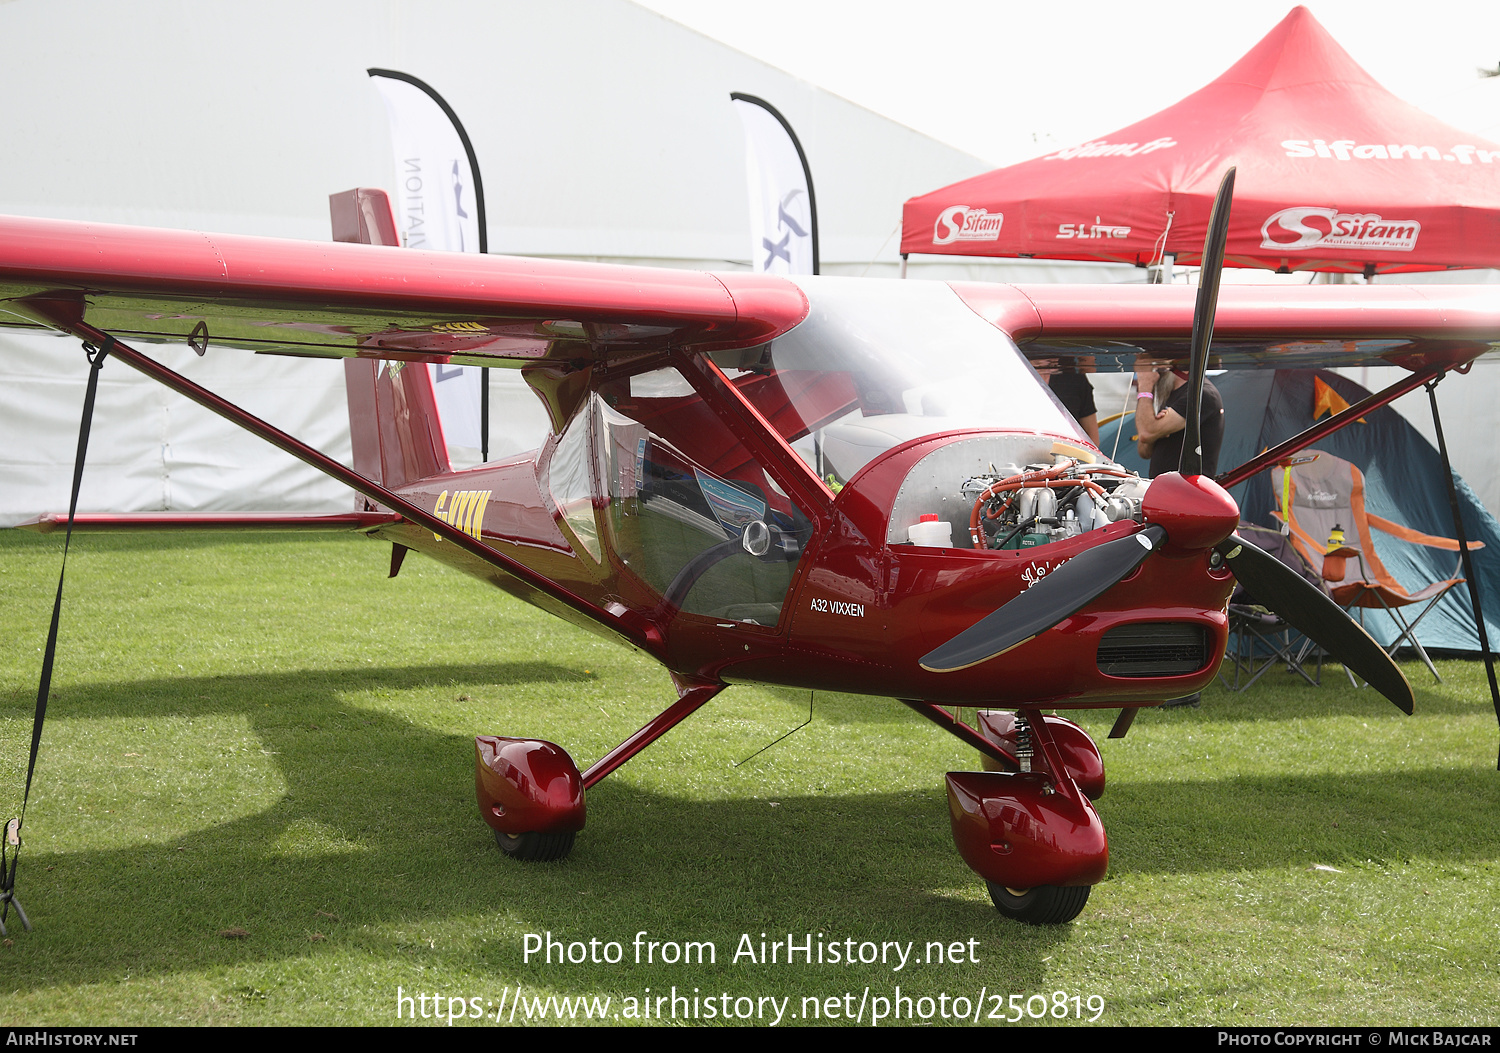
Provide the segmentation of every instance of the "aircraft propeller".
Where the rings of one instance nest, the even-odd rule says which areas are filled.
[[[1215,546],[1236,578],[1259,602],[1280,615],[1283,619],[1377,689],[1407,715],[1414,713],[1414,696],[1409,683],[1384,649],[1338,605],[1275,557],[1234,535]]]
[[[1201,404],[1219,292],[1236,169],[1231,166],[1223,177],[1214,202],[1202,257],[1199,284],[1194,313],[1190,350],[1189,394],[1186,409],[1184,434],[1179,471],[1184,476],[1200,475],[1202,470],[1201,425]]]
[[[934,672],[953,672],[996,657],[1062,622],[1127,577],[1152,553],[1173,540],[1184,546],[1190,539],[1172,534],[1201,531],[1206,523],[1196,508],[1183,515],[1153,505],[1148,491],[1145,529],[1098,545],[1069,559],[1022,593],[921,658],[921,667]],[[1409,715],[1415,706],[1411,686],[1383,648],[1340,608],[1288,566],[1230,532],[1200,539],[1213,546],[1234,575],[1257,599],[1335,657]],[[1226,244],[1235,170],[1231,166],[1221,182],[1211,214],[1193,323],[1188,400],[1179,483],[1168,485],[1174,500],[1179,493],[1194,501],[1196,494],[1234,506],[1231,498],[1202,474],[1201,405]],[[1152,484],[1157,489],[1166,477]]]
[[[922,668],[935,672],[953,672],[987,660],[1019,645],[1046,631],[1102,595],[1135,569],[1166,539],[1166,530],[1150,524],[1144,530],[1090,548],[1052,570],[1036,584],[920,659]]]

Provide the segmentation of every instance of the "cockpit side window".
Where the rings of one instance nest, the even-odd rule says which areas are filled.
[[[607,493],[602,516],[607,543],[624,568],[686,613],[774,626],[812,529],[810,519],[782,492],[755,457],[729,431],[677,371],[668,368],[609,383],[594,398],[594,412],[600,438],[600,471]]]
[[[594,509],[594,472],[591,456],[590,434],[594,424],[589,407],[586,403],[567,425],[552,453],[548,466],[548,484],[552,497],[566,524],[581,546],[597,562],[602,561],[602,553]]]

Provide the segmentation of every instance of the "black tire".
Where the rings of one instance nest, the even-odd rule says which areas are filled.
[[[1037,925],[1063,924],[1072,921],[1082,910],[1088,900],[1091,889],[1088,885],[1063,887],[1043,885],[1024,890],[1011,889],[994,882],[986,882],[992,901],[999,912],[1006,917],[1028,924]]]
[[[568,831],[544,833],[530,832],[518,835],[508,835],[495,830],[494,835],[497,846],[505,855],[518,860],[543,862],[565,859],[573,848],[576,832]]]

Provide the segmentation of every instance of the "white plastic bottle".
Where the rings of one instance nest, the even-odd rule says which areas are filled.
[[[908,528],[909,540],[915,545],[930,547],[952,547],[952,523],[940,520],[937,514],[923,514],[919,523],[913,525]]]

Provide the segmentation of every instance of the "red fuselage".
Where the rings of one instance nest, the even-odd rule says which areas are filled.
[[[1044,634],[990,661],[957,672],[937,673],[921,669],[919,658],[1023,591],[1041,575],[1091,546],[1136,532],[1140,524],[1127,520],[1039,548],[1011,552],[887,543],[891,503],[911,463],[957,436],[921,439],[899,446],[870,463],[831,500],[799,564],[776,625],[755,625],[671,608],[606,545],[599,560],[576,553],[574,535],[539,478],[550,451],[422,480],[400,493],[441,517],[458,503],[476,510],[468,525],[484,542],[609,613],[626,611],[633,626],[644,618],[659,644],[652,652],[675,674],[698,681],[745,681],[969,705],[1043,704],[1060,708],[1116,707],[1151,703],[1199,690],[1212,678],[1227,639],[1225,606],[1234,583],[1226,568],[1210,566],[1210,545],[1183,550],[1169,546],[1095,602]],[[1149,660],[1119,676],[1101,670],[1099,655],[1106,633],[1121,626],[1164,626],[1200,629],[1197,664],[1189,670],[1149,676]],[[639,633],[626,633],[610,618],[591,620],[425,531],[405,523],[380,528],[378,536],[430,555],[579,624],[639,644]],[[784,459],[764,466],[779,483],[797,470],[797,454],[783,444]],[[1151,648],[1149,633],[1137,648]]]

